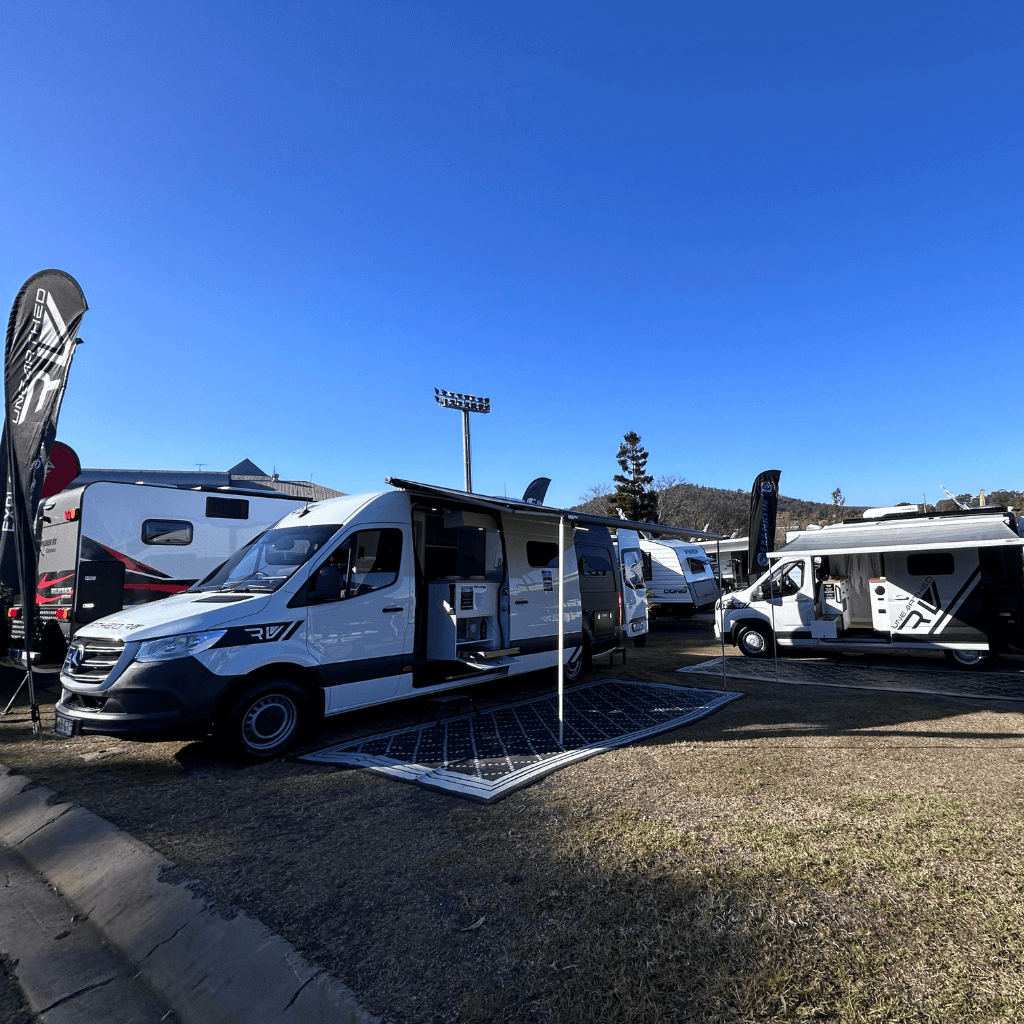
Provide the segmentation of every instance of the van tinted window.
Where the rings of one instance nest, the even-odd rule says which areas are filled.
[[[558,557],[558,545],[555,543],[535,541],[528,541],[526,545],[527,560],[530,567],[537,568],[557,567]]]
[[[954,574],[954,555],[949,552],[927,552],[916,554],[909,554],[907,558],[907,566],[908,574],[912,576],[936,576]]]

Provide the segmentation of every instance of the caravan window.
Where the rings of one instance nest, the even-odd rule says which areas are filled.
[[[698,559],[694,558],[687,558],[688,568],[690,573],[696,575],[703,575],[707,569],[707,564]]]
[[[951,575],[954,571],[954,558],[952,553],[946,552],[911,554],[907,555],[907,571],[910,576],[930,576]]]
[[[159,545],[186,546],[191,544],[193,539],[193,524],[187,521],[147,520],[142,523],[141,539],[143,543],[149,545]]]
[[[207,518],[217,518],[247,520],[249,516],[249,501],[245,499],[238,499],[218,497],[207,497],[205,512]]]

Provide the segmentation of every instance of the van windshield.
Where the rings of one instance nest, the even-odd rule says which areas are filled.
[[[196,591],[225,590],[244,592],[252,591],[271,592],[276,590],[301,566],[317,553],[341,527],[340,524],[281,528],[268,530],[241,549],[192,589]]]

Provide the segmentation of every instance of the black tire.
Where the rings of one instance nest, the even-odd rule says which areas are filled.
[[[988,666],[991,657],[987,652],[963,650],[948,650],[944,652],[947,661],[956,668],[968,671],[978,671]]]
[[[563,678],[566,683],[574,684],[582,680],[591,668],[591,660],[589,644],[585,640],[583,646],[572,653],[565,664]]]
[[[772,653],[772,640],[769,629],[760,625],[750,625],[742,628],[737,637],[736,643],[743,655],[754,658],[767,657]]]
[[[235,702],[224,720],[220,730],[221,738],[235,757],[246,762],[264,761],[284,754],[297,739],[307,721],[308,700],[303,688],[287,680],[269,680],[253,687]]]
[[[636,648],[642,648],[646,645],[647,641],[647,634],[643,634],[633,638],[633,643]]]

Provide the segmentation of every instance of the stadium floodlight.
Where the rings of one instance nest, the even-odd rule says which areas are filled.
[[[472,492],[471,467],[470,428],[469,417],[471,413],[481,413],[486,414],[490,412],[490,399],[446,391],[435,387],[435,399],[440,406],[461,411],[463,415],[463,430],[465,474],[465,491]]]

